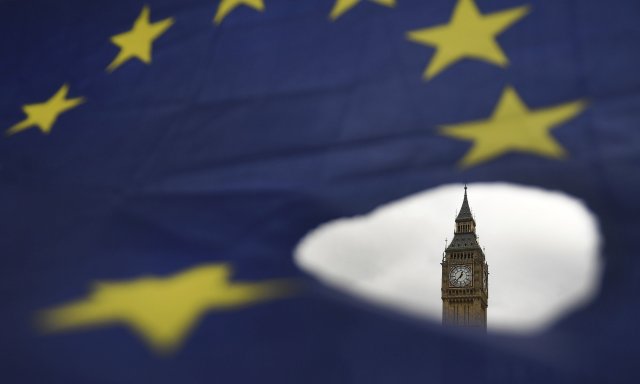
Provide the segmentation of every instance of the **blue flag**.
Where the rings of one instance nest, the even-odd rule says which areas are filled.
[[[635,239],[640,209],[640,5],[637,1],[437,0],[280,0],[16,1],[0,1],[0,249],[0,381],[4,383],[386,383],[473,382],[499,383],[638,382],[640,267]],[[510,182],[562,191],[580,198],[599,217],[604,243],[601,253],[605,263],[601,292],[593,301],[536,336],[477,335],[443,329],[439,324],[391,314],[326,287],[297,267],[292,251],[305,234],[326,221],[369,212],[377,206],[426,189],[462,180]]]

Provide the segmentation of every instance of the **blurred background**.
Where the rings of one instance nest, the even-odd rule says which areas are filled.
[[[93,383],[399,383],[477,381],[491,383],[636,382],[639,262],[637,256],[640,98],[639,3],[634,1],[404,0],[206,0],[90,1],[0,0],[0,233],[0,374],[2,382]],[[437,266],[461,202],[465,181],[490,270],[489,325],[505,325],[486,334],[442,327],[437,319]],[[531,313],[525,317],[519,307],[533,298]]]

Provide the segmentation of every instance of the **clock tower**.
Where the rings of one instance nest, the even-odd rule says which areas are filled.
[[[454,238],[446,247],[442,261],[442,273],[441,296],[443,304],[442,321],[443,326],[458,326],[486,331],[488,298],[488,266],[486,262],[484,253],[478,242],[476,232],[476,223],[471,212],[467,197],[467,188],[465,184],[464,199],[460,210],[455,220]]]

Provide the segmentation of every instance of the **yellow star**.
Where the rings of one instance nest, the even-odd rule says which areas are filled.
[[[263,0],[221,0],[216,12],[214,19],[215,24],[219,25],[227,15],[233,11],[237,6],[244,5],[250,7],[254,9],[262,12],[265,8]]]
[[[132,29],[126,32],[112,36],[111,39],[112,43],[120,47],[120,51],[113,61],[109,65],[106,70],[110,73],[127,61],[133,58],[136,58],[147,64],[151,64],[151,51],[153,42],[163,34],[174,22],[173,18],[164,19],[157,22],[150,23],[149,20],[150,11],[148,6],[144,6],[140,14],[134,23]]]
[[[229,278],[232,270],[228,264],[204,264],[166,278],[147,277],[121,282],[98,282],[88,298],[69,303],[40,313],[38,320],[42,330],[46,332],[54,332],[107,325],[117,323],[126,324],[139,334],[156,352],[167,353],[175,351],[207,310],[228,310],[240,308],[259,302],[292,294],[295,289],[294,283],[288,279],[269,280],[258,282],[231,282]]]
[[[330,14],[330,18],[333,22],[342,15],[358,4],[362,0],[336,0]],[[369,0],[380,5],[388,7],[394,7],[396,4],[395,0]]]
[[[83,97],[68,99],[66,98],[68,93],[69,88],[68,84],[64,84],[50,99],[42,103],[30,104],[24,105],[22,108],[27,117],[23,120],[9,128],[6,132],[7,135],[11,135],[35,126],[39,128],[42,132],[46,134],[50,133],[52,128],[60,114],[77,106],[85,101]]]
[[[496,37],[506,29],[526,15],[529,11],[529,6],[521,6],[502,11],[484,15],[480,13],[473,0],[458,0],[449,24],[410,31],[406,34],[408,39],[419,44],[436,47],[436,53],[422,75],[425,80],[431,79],[449,66],[460,60],[467,58],[482,60],[503,67],[507,66],[509,61],[496,41]]]
[[[565,150],[550,134],[550,130],[580,114],[588,106],[585,101],[574,101],[551,107],[531,110],[523,103],[513,88],[506,87],[492,115],[489,119],[444,126],[440,127],[443,135],[459,139],[472,141],[473,145],[460,162],[461,167],[469,167],[492,159],[511,151],[529,153],[556,159],[565,157]]]

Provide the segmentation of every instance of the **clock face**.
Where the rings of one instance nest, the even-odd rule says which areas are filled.
[[[472,279],[472,274],[471,267],[467,265],[459,265],[451,268],[449,276],[449,282],[451,286],[458,287],[465,287],[471,285]]]

